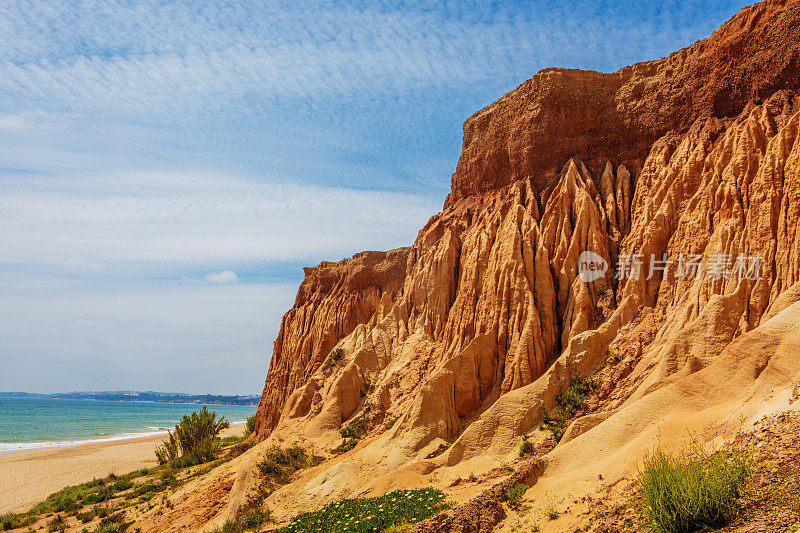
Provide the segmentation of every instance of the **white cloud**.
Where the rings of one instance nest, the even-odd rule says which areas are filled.
[[[222,284],[237,283],[239,279],[238,275],[234,272],[225,270],[218,272],[214,273],[210,273],[204,276],[205,280],[211,283],[218,284]]]
[[[404,193],[244,181],[229,176],[207,175],[132,173],[59,180],[57,186],[50,180],[38,181],[27,176],[6,179],[7,189],[0,197],[0,263],[64,268],[72,272],[132,273],[145,274],[178,268],[203,268],[247,262],[311,262],[327,259],[339,259],[365,249],[389,249],[412,244],[419,228],[441,207],[441,200]]]
[[[21,114],[0,114],[0,130],[7,130],[11,131],[18,130],[22,129],[26,124],[25,117]]]

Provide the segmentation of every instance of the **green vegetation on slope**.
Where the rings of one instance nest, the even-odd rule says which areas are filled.
[[[290,482],[292,474],[297,471],[318,464],[324,460],[320,457],[311,455],[302,448],[298,446],[284,449],[277,447],[273,447],[268,450],[263,460],[257,464],[262,480],[262,492],[270,492],[279,486]]]
[[[556,443],[560,441],[566,430],[568,423],[577,413],[586,397],[596,386],[594,381],[589,377],[572,379],[566,391],[557,397],[556,401],[557,405],[551,412],[543,411],[541,428],[551,430]]]
[[[658,450],[646,457],[639,478],[642,502],[641,509],[651,531],[661,533],[687,533],[724,525],[734,518],[737,512],[737,500],[750,475],[750,464],[742,452],[708,454],[698,445],[691,450],[672,457]]]
[[[427,488],[411,490],[397,490],[375,498],[359,499],[349,499],[330,504],[318,511],[303,514],[294,519],[289,525],[281,529],[278,533],[380,533],[394,526],[418,522],[450,507],[444,502],[445,494],[438,490]]]
[[[142,504],[151,508],[156,504],[150,502],[156,495],[161,494],[164,502],[169,506],[165,493],[176,488],[195,476],[203,474],[227,459],[218,459],[217,454],[221,444],[233,444],[241,442],[245,437],[241,436],[219,440],[218,433],[229,425],[224,418],[217,419],[216,414],[204,408],[199,412],[184,416],[169,440],[160,447],[175,445],[175,458],[155,468],[138,470],[125,475],[118,476],[114,474],[77,485],[66,487],[52,494],[25,513],[12,513],[0,516],[0,532],[30,526],[47,518],[46,530],[59,531],[66,527],[74,527],[76,523],[87,524],[99,520],[94,531],[108,533],[124,531],[131,524],[124,522],[124,511],[129,507]],[[194,447],[194,451],[182,457],[178,452],[184,446],[190,450]],[[188,469],[200,463],[209,463],[201,467]]]

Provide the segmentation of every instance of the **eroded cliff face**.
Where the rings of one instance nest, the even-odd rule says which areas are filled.
[[[696,370],[737,336],[756,327],[781,294],[798,281],[796,142],[797,106],[794,90],[800,88],[800,2],[773,0],[747,7],[708,38],[660,60],[634,65],[612,74],[552,69],[544,71],[464,123],[464,147],[445,207],[420,232],[412,247],[383,255],[373,252],[308,270],[294,307],[284,318],[257,416],[257,435],[261,440],[282,424],[316,437],[334,438],[340,425],[360,421],[379,432],[383,421],[406,415],[391,433],[407,459],[438,439],[453,439],[504,394],[538,381],[559,357],[563,375],[547,391],[571,375],[597,371],[611,352],[616,366],[604,371],[615,379],[604,393],[610,409],[662,385],[687,365]],[[718,278],[680,279],[657,271],[649,277],[649,258],[667,255],[674,261],[682,254],[709,257],[761,256],[760,279]],[[579,255],[588,249],[616,265],[620,255],[643,255],[641,279],[616,281],[612,269],[590,284],[578,278]],[[328,357],[335,345],[345,350],[342,362]],[[700,349],[693,340],[701,332],[706,340]],[[536,422],[536,415],[513,431]]]
[[[380,311],[382,302],[391,301],[402,288],[408,249],[403,248],[387,252],[363,252],[337,263],[324,262],[316,267],[304,269],[305,278],[300,287],[293,307],[283,317],[279,334],[275,342],[269,369],[256,420],[256,434],[266,434],[274,428],[282,414],[287,399],[293,391],[306,382],[335,345],[354,330],[357,325],[367,323]]]

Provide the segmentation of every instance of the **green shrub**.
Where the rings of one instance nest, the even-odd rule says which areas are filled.
[[[178,467],[188,467],[215,459],[219,446],[214,440],[218,438],[219,433],[230,426],[229,422],[223,416],[218,419],[215,412],[209,411],[205,406],[198,412],[194,412],[190,415],[184,415],[181,420],[175,427],[174,432],[169,432],[169,438],[156,448],[155,455],[160,465],[170,462],[180,463]]]
[[[339,432],[342,438],[358,438],[362,437],[366,430],[363,419],[346,426],[341,428],[340,427]]]
[[[436,457],[440,455],[446,451],[454,442],[454,439],[447,442],[440,444],[438,448],[426,456],[427,459],[431,459]]]
[[[48,532],[57,532],[61,533],[65,532],[67,527],[67,523],[66,518],[62,515],[58,514],[53,517],[47,524]]]
[[[179,444],[182,453],[186,454],[208,443],[219,436],[219,433],[230,426],[229,422],[223,417],[217,418],[216,413],[208,410],[204,405],[200,412],[194,412],[190,415],[184,415],[180,422],[175,427],[175,434]]]
[[[96,515],[95,510],[87,510],[89,511],[79,512],[75,515],[76,519],[83,523],[87,523],[94,519]]]
[[[275,446],[268,450],[263,460],[258,463],[258,468],[262,477],[262,485],[264,488],[271,489],[277,486],[289,483],[291,479],[291,475],[298,470],[319,464],[322,460],[322,458],[308,454],[302,447],[296,446],[284,449]]]
[[[246,432],[248,435],[253,434],[255,430],[256,414],[254,414],[246,418]]]
[[[604,285],[600,285],[597,289],[598,295],[601,297],[599,298],[603,298],[607,297],[610,293],[610,291],[608,287]]]
[[[574,378],[570,383],[566,391],[558,396],[556,400],[557,405],[555,409],[549,413],[543,409],[542,416],[542,427],[551,431],[556,442],[560,441],[567,427],[568,423],[577,413],[586,397],[597,386],[592,378]]]
[[[329,356],[332,363],[337,363],[344,357],[345,353],[343,349],[341,348],[336,348],[330,352],[330,356]]]
[[[174,434],[168,431],[169,435],[168,440],[162,442],[162,444],[157,446],[155,450],[156,459],[160,466],[171,461],[175,461],[179,458],[180,454],[179,444]]]
[[[718,454],[708,454],[697,444],[690,450],[673,457],[658,450],[645,457],[639,480],[642,499],[641,509],[651,531],[665,533],[687,533],[711,527],[719,527],[729,522],[737,513],[736,501],[740,496],[750,474],[749,462],[742,453]]]
[[[527,436],[525,436],[520,446],[519,455],[521,457],[528,455],[532,455],[535,451],[533,443],[528,440]]]
[[[385,423],[384,426],[387,430],[392,428],[398,420],[399,420],[400,416],[396,416]]]
[[[124,513],[120,512],[108,516],[102,519],[98,527],[95,531],[95,533],[124,533],[133,522],[124,522]]]
[[[297,517],[287,526],[281,529],[278,533],[325,533],[337,531],[368,532],[383,532],[393,526],[418,522],[436,514],[450,506],[443,501],[445,496],[440,490],[428,489],[402,490],[394,491],[375,498],[363,499],[350,499],[330,504],[318,511],[303,514]]]
[[[359,438],[352,437],[340,445],[332,450],[330,451],[334,454],[341,454],[351,450],[359,443]]]
[[[7,531],[28,526],[34,523],[37,519],[33,516],[28,514],[23,515],[11,513],[0,516],[0,531]]]
[[[126,479],[122,479],[115,481],[111,488],[116,492],[120,492],[124,491],[133,487],[133,483]]]
[[[555,507],[550,507],[547,512],[548,519],[552,521],[557,520],[560,514]]]
[[[272,521],[271,514],[268,508],[254,508],[236,520],[229,520],[225,522],[221,528],[214,530],[219,533],[243,533],[247,531],[258,531],[263,524]]]
[[[217,441],[206,441],[201,443],[189,452],[184,454],[172,463],[177,468],[185,468],[209,462],[215,460],[221,444]]]
[[[505,490],[506,499],[510,507],[514,508],[518,507],[525,493],[529,487],[524,484],[517,484]]]

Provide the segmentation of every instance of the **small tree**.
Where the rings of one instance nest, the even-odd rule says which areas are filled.
[[[216,450],[214,440],[218,437],[219,433],[230,426],[228,420],[224,417],[217,418],[216,413],[208,410],[205,406],[198,412],[194,412],[190,415],[184,415],[178,424],[176,424],[174,432],[169,432],[169,438],[156,448],[155,453],[157,459],[160,464],[186,458],[188,463],[195,464],[213,459]]]
[[[209,443],[218,436],[220,432],[231,426],[225,417],[220,417],[218,420],[215,412],[210,411],[204,406],[199,413],[194,411],[191,415],[184,415],[180,422],[175,427],[175,434],[183,454],[189,453],[202,445]]]

